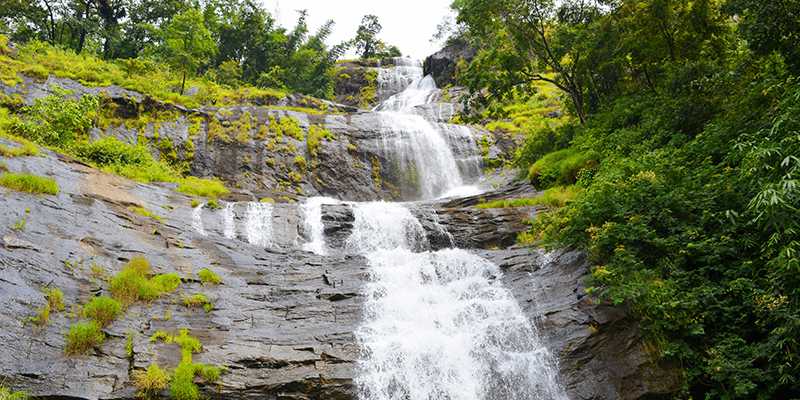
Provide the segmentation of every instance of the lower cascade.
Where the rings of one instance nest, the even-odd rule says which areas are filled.
[[[355,225],[347,246],[365,256],[370,266],[370,280],[365,289],[366,304],[364,324],[355,332],[363,353],[356,379],[359,397],[365,400],[415,399],[567,399],[558,384],[554,358],[540,340],[536,329],[524,315],[509,291],[501,283],[502,272],[496,265],[465,250],[449,249],[433,252],[415,252],[426,245],[421,225],[403,205],[395,203],[354,203]]]

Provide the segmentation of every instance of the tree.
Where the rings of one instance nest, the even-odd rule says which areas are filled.
[[[751,49],[756,53],[762,55],[774,52],[780,53],[796,74],[800,71],[800,21],[800,1],[796,0],[729,0],[726,6],[728,12],[742,18],[739,28]]]
[[[361,23],[358,28],[355,38],[351,41],[360,57],[366,59],[375,57],[377,52],[378,42],[377,36],[383,28],[379,21],[377,16],[372,14],[363,16]]]
[[[456,0],[453,5],[459,13],[457,22],[465,24],[471,33],[486,43],[501,41],[511,45],[502,52],[495,52],[488,58],[493,58],[498,70],[508,70],[497,75],[494,84],[502,87],[501,91],[506,91],[521,85],[526,85],[533,81],[546,81],[552,83],[569,96],[576,115],[582,123],[586,121],[585,94],[587,82],[581,74],[580,68],[585,56],[581,47],[571,46],[571,34],[592,23],[600,13],[600,6],[593,1],[563,1],[558,8],[553,0]],[[552,77],[547,75],[548,70],[556,73]],[[489,61],[484,57],[483,62]]]
[[[215,54],[215,44],[208,29],[205,27],[202,13],[197,8],[189,8],[173,17],[163,30],[163,51],[169,64],[183,72],[180,94],[184,94],[187,75],[193,74]]]

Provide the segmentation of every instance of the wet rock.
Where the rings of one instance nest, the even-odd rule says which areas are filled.
[[[442,87],[455,84],[455,74],[458,63],[461,59],[469,63],[476,54],[476,50],[463,41],[458,40],[453,43],[449,44],[441,50],[426,58],[423,65],[425,75],[432,75],[438,87]]]
[[[90,399],[132,399],[131,373],[157,361],[164,368],[174,368],[181,359],[176,346],[150,343],[149,336],[159,329],[175,332],[184,327],[203,342],[203,351],[195,355],[195,361],[227,367],[219,385],[204,387],[207,396],[237,399],[288,398],[352,398],[353,361],[357,351],[352,333],[361,315],[360,288],[366,267],[360,257],[320,257],[306,252],[259,248],[239,239],[226,239],[210,230],[205,237],[193,230],[189,198],[160,185],[141,185],[94,171],[80,164],[67,163],[48,153],[44,156],[8,159],[9,170],[54,176],[62,191],[56,196],[38,196],[16,193],[0,187],[0,229],[4,230],[0,256],[0,338],[4,346],[0,356],[0,382],[39,397]],[[146,256],[156,272],[177,272],[185,279],[179,291],[148,304],[136,304],[106,329],[107,342],[85,356],[64,356],[64,334],[76,319],[67,315],[73,306],[82,304],[97,293],[107,293],[108,285],[97,269],[108,277],[134,256]],[[64,292],[67,311],[51,313],[49,325],[39,328],[25,321],[45,302],[42,289],[55,286]],[[183,307],[180,294],[204,293],[215,303],[210,313]],[[206,266],[222,276],[222,285],[201,286],[195,273]],[[288,229],[297,213],[278,208],[274,214],[277,229]],[[161,223],[128,211],[126,204],[137,204],[163,217]],[[21,217],[28,219],[25,230],[12,235],[8,228]],[[129,358],[124,348],[128,332],[133,332],[133,356]],[[213,222],[221,212],[206,210],[206,219]]]
[[[481,252],[480,255],[496,263],[504,270],[503,283],[512,291],[528,317],[536,322],[541,334],[558,357],[561,380],[570,399],[594,400],[667,398],[681,388],[681,374],[678,367],[659,360],[648,350],[635,321],[628,317],[624,309],[600,302],[585,294],[584,282],[590,276],[585,255],[580,252],[563,250],[550,253],[528,248],[510,250]]]

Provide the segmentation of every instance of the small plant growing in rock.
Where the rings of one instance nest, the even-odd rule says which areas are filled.
[[[126,339],[125,348],[126,354],[129,359],[133,359],[134,353],[134,345],[133,341],[135,336],[135,332],[131,330],[127,332]]]
[[[123,304],[123,306],[127,306],[137,301],[151,301],[166,293],[176,290],[180,284],[180,277],[175,273],[157,275],[152,278],[148,278],[151,271],[149,262],[145,259],[141,257],[136,257],[126,264],[120,272],[111,279],[110,285],[110,289],[112,296]]]
[[[108,326],[112,322],[122,313],[122,305],[116,300],[106,296],[99,296],[94,298],[85,305],[83,309],[84,316],[97,322],[102,327]]]
[[[199,293],[189,296],[184,296],[183,300],[184,306],[191,308],[195,308],[202,307],[206,312],[210,312],[213,310],[214,306],[210,299],[204,294]]]
[[[91,277],[92,277],[99,280],[105,280],[107,279],[107,275],[105,269],[101,266],[93,262],[90,268],[90,273]]]
[[[37,310],[35,316],[29,317],[28,321],[40,328],[47,326],[49,324],[51,308],[49,303],[47,303],[38,309]]]
[[[72,325],[67,334],[65,352],[66,355],[74,355],[85,354],[90,350],[102,344],[105,339],[105,336],[101,329],[100,325],[94,321],[80,322]]]
[[[52,310],[57,312],[65,310],[64,295],[61,289],[57,288],[50,288],[44,291],[48,304]]]
[[[203,284],[210,284],[217,285],[221,283],[222,281],[221,277],[209,269],[207,268],[203,268],[198,272],[198,276]]]
[[[192,199],[190,204],[191,206],[191,208],[195,208],[199,206],[201,203],[200,201],[196,199]]]
[[[179,287],[181,283],[181,279],[179,275],[175,273],[167,273],[165,274],[160,274],[153,277],[151,281],[156,287],[160,293],[167,293],[175,291]]]
[[[138,390],[138,394],[145,399],[149,399],[156,398],[160,392],[166,389],[169,385],[170,378],[168,373],[158,366],[157,364],[153,363],[148,367],[146,371],[136,371],[133,375],[133,381],[134,385]]]
[[[0,400],[26,400],[29,398],[26,392],[20,391],[14,391],[4,386],[0,386]]]
[[[16,222],[11,228],[13,231],[20,232],[25,230],[26,224],[26,218],[22,218]]]
[[[136,207],[132,206],[127,208],[129,209],[129,210],[135,213],[144,217],[149,218],[155,221],[160,222],[162,221],[162,217],[150,211],[143,207]]]
[[[219,203],[216,199],[211,199],[206,203],[206,207],[212,210],[222,209]]]

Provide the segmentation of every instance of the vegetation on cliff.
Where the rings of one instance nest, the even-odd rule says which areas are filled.
[[[684,398],[794,398],[800,395],[800,280],[800,186],[796,183],[800,162],[800,81],[796,40],[800,34],[800,1],[765,2],[756,0],[626,0],[611,2],[457,0],[454,4],[464,38],[481,50],[472,63],[460,69],[460,79],[474,91],[472,106],[506,105],[537,94],[539,81],[557,86],[573,119],[562,126],[528,130],[516,162],[540,188],[574,183],[579,189],[565,206],[540,217],[528,239],[535,238],[548,245],[586,248],[594,265],[591,293],[616,304],[625,304],[638,317],[655,354],[684,367]]]

